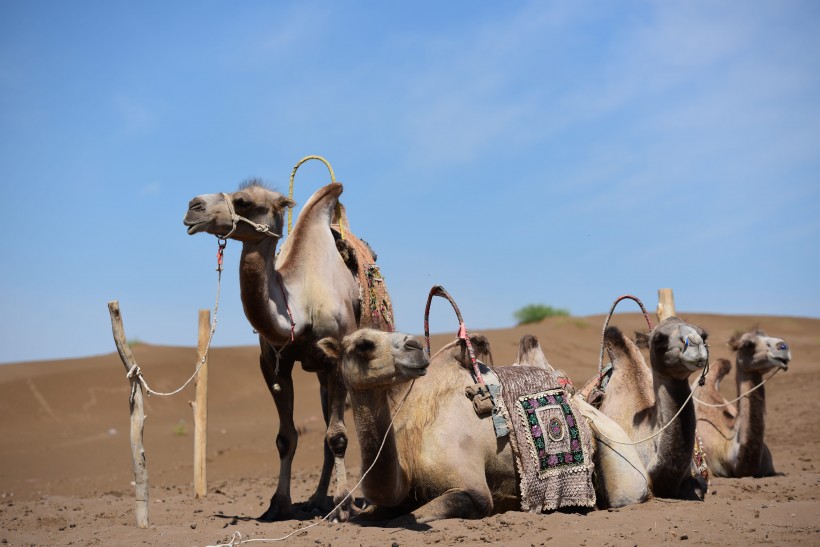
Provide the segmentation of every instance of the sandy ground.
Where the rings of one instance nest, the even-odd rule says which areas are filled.
[[[408,529],[319,522],[320,516],[301,512],[298,519],[270,524],[257,522],[275,488],[279,462],[274,443],[277,425],[274,406],[258,370],[258,351],[255,347],[217,348],[211,352],[208,455],[209,495],[194,500],[192,480],[193,426],[189,402],[194,396],[192,387],[173,398],[151,397],[146,403],[145,440],[150,481],[150,529],[136,529],[128,431],[128,382],[116,353],[83,359],[0,365],[0,543],[14,545],[114,544],[205,545],[227,541],[238,531],[244,539],[280,538],[295,531],[284,543],[295,545],[475,545],[487,543],[528,546],[554,544],[611,545],[702,544],[820,544],[820,459],[820,319],[680,314],[684,318],[708,329],[714,358],[732,356],[725,342],[733,332],[760,325],[767,333],[787,339],[792,347],[793,364],[767,384],[767,440],[780,476],[761,479],[713,479],[706,502],[658,500],[613,511],[567,512],[544,515],[509,512],[474,521],[450,519]],[[603,316],[576,318],[554,318],[537,325],[482,332],[489,337],[497,365],[512,363],[521,334],[537,334],[552,364],[566,370],[578,385],[596,372]],[[294,468],[293,501],[304,502],[315,488],[321,465],[323,430],[315,376],[299,371],[296,377],[296,422],[301,434]],[[141,345],[135,348],[135,356],[154,390],[174,390],[194,369],[195,349]],[[629,332],[642,327],[643,318],[637,314],[617,314],[612,323]],[[355,437],[348,450],[348,468],[357,480],[361,464]],[[728,378],[721,387],[728,398],[734,398],[734,380]],[[434,351],[453,336],[433,336]]]

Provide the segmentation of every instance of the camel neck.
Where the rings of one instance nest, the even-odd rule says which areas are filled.
[[[691,390],[687,379],[681,380],[654,374],[653,379],[657,405],[658,428],[670,424],[661,436],[669,441],[665,443],[671,448],[691,450],[690,432],[694,432],[696,425],[696,419],[693,401],[689,397]],[[680,413],[673,423],[669,423],[680,410]],[[681,409],[685,403],[685,407]]]
[[[372,503],[386,505],[397,505],[407,497],[408,483],[405,473],[401,466],[396,439],[395,430],[390,428],[392,410],[388,390],[372,390],[365,392],[350,392],[355,424],[360,443],[363,471],[373,467],[362,483],[363,490]],[[383,440],[384,445],[379,452]]]
[[[284,341],[290,338],[291,328],[291,320],[288,309],[284,286],[274,265],[275,261],[276,241],[270,238],[266,238],[258,242],[247,242],[243,243],[239,269],[241,299],[246,317],[255,330],[271,341]]]
[[[761,386],[738,401],[738,411],[735,434],[738,445],[738,466],[747,464],[757,469],[757,464],[760,460],[764,445],[765,423],[765,387]],[[762,381],[763,374],[759,372],[746,372],[737,367],[737,381],[738,395],[747,392]]]

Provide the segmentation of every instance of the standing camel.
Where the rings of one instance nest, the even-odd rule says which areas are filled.
[[[605,333],[605,345],[613,366],[613,370],[599,409],[621,426],[633,442],[644,441],[634,445],[650,477],[652,493],[657,497],[702,500],[706,490],[705,479],[692,473],[692,448],[695,443],[695,411],[693,402],[689,400],[691,393],[689,379],[692,373],[702,369],[708,362],[707,334],[701,329],[674,316],[664,320],[652,330],[649,336],[650,367],[646,366],[644,359],[637,346],[615,327],[608,327]]]
[[[787,370],[791,357],[789,347],[784,340],[768,336],[761,330],[757,329],[747,333],[734,335],[728,343],[736,354],[736,380],[738,396],[745,394],[737,403],[737,407],[725,400],[719,392],[719,382],[731,369],[731,363],[725,359],[720,359],[708,374],[706,383],[696,394],[700,401],[696,406],[699,435],[703,443],[707,464],[714,474],[722,477],[769,476],[776,475],[770,451],[764,440],[765,428],[765,393],[762,385],[764,374],[776,370]]]
[[[480,518],[495,512],[521,509],[519,481],[509,437],[497,438],[489,416],[478,416],[464,388],[475,383],[466,367],[469,362],[465,341],[457,340],[447,345],[428,360],[418,340],[404,334],[361,329],[341,340],[326,338],[318,343],[331,359],[338,360],[348,389],[361,448],[363,470],[371,469],[363,478],[362,487],[365,498],[373,504],[362,517],[384,520],[406,515],[415,522],[422,523],[444,518]],[[610,491],[598,498],[614,506],[642,502],[648,497],[647,480],[634,449],[626,448],[625,457],[612,451],[601,452],[609,465],[598,469],[606,473],[598,485]],[[611,436],[625,439],[625,433],[611,420],[600,414],[599,426]],[[475,348],[487,347],[486,338],[473,336],[472,343]]]
[[[189,234],[204,232],[242,242],[242,252],[239,266],[241,298],[246,317],[259,336],[261,349],[260,364],[265,381],[273,397],[279,417],[279,430],[276,441],[280,459],[279,482],[268,509],[259,518],[266,521],[285,519],[293,516],[290,488],[291,470],[298,437],[293,419],[294,395],[292,372],[295,361],[300,361],[304,370],[316,373],[320,382],[322,411],[327,427],[323,466],[318,486],[308,503],[325,510],[331,474],[335,467],[334,506],[348,495],[344,457],[348,440],[344,422],[345,388],[336,368],[316,346],[316,341],[326,337],[338,339],[355,330],[361,321],[362,325],[380,326],[374,316],[360,311],[360,288],[356,278],[340,256],[331,227],[331,220],[343,189],[341,184],[331,183],[315,192],[305,205],[293,229],[277,257],[276,249],[283,227],[283,211],[295,204],[292,200],[254,180],[244,184],[234,193],[200,195],[191,200],[184,221]],[[334,518],[347,521],[354,506],[349,500],[337,510]]]

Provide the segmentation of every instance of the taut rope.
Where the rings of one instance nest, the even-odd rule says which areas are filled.
[[[486,385],[479,369],[473,348],[466,330],[463,318],[457,305],[448,292],[440,285],[434,285],[429,293],[425,309],[424,321],[425,337],[425,352],[429,359],[431,356],[431,352],[429,334],[429,315],[432,298],[435,296],[439,296],[448,300],[455,312],[459,323],[458,338],[464,340],[470,359],[473,371],[477,381],[486,388]]]
[[[776,368],[769,376],[765,378],[758,384],[739,396],[732,400],[724,403],[716,404],[708,403],[695,398],[692,399],[697,403],[707,407],[718,408],[727,406],[734,403],[747,396],[762,386],[781,370],[780,368]],[[699,387],[692,383],[692,389]]]
[[[637,445],[650,440],[658,436],[674,422],[692,398],[694,393],[690,388],[690,393],[685,402],[681,406],[673,417],[660,429],[658,431],[647,437],[638,441],[630,442],[619,441],[610,437],[599,430],[598,434],[603,437],[612,442],[623,445]],[[702,384],[708,371],[708,366],[705,366],[701,375],[696,382]]]
[[[336,183],[335,174],[329,162],[323,157],[315,155],[311,155],[300,159],[294,167],[290,177],[289,194],[289,198],[293,200],[294,184],[295,175],[299,167],[304,163],[310,160],[318,160],[325,164],[329,171],[332,183]],[[344,227],[342,222],[341,205],[337,200],[336,211],[336,216],[338,221],[341,238],[344,241],[345,237]],[[291,206],[288,211],[288,234],[290,234],[292,230],[292,221],[293,211]]]

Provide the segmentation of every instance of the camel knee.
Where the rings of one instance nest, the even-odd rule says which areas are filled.
[[[346,431],[342,431],[328,432],[326,438],[326,442],[333,455],[337,457],[344,457],[348,443]]]
[[[457,518],[476,519],[485,517],[491,514],[493,509],[492,497],[489,491],[483,492],[475,490],[468,490],[455,488],[445,492],[425,505],[413,512],[416,522],[423,523],[445,518]]]
[[[296,434],[292,435],[287,435],[279,433],[276,439],[276,444],[281,459],[288,455],[292,455],[295,453],[298,442],[298,437]]]

